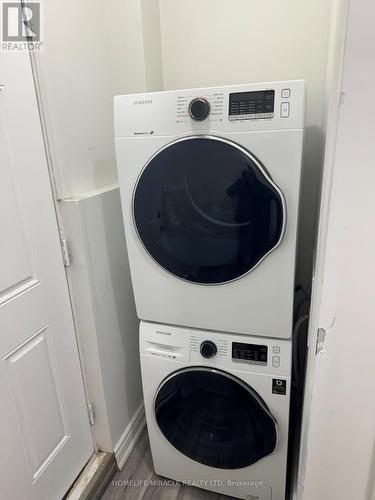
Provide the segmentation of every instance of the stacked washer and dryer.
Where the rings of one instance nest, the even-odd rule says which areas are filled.
[[[116,151],[127,245],[137,312],[140,319],[140,355],[146,417],[154,466],[156,474],[235,497],[262,500],[284,500],[287,458],[292,354],[292,325],[297,232],[305,101],[304,81],[293,81],[127,95],[115,97],[115,121]]]

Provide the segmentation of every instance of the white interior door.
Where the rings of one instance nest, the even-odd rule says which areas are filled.
[[[0,404],[1,412],[0,441],[0,498],[16,500],[39,499],[54,500],[62,497],[93,452],[93,445],[87,413],[82,377],[66,280],[62,259],[58,231],[29,59],[28,54],[0,54],[0,328]]]

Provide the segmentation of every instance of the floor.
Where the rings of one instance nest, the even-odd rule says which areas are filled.
[[[152,499],[175,500],[230,500],[232,497],[221,495],[189,486],[185,486],[158,476],[154,473],[147,431],[145,430],[142,434],[130,456],[122,470],[116,474],[102,497],[102,500],[148,500]]]

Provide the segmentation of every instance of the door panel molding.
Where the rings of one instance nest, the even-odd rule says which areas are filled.
[[[22,434],[29,466],[35,482],[54,457],[70,437],[70,432],[57,363],[53,341],[47,324],[10,353],[4,357],[9,386],[11,391],[19,426]],[[35,392],[35,386],[39,388],[36,396]],[[34,372],[37,365],[37,373]],[[44,417],[46,421],[42,421]]]

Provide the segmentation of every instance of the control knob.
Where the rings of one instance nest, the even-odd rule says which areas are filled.
[[[217,352],[217,347],[214,342],[213,342],[209,340],[206,340],[201,343],[200,347],[200,351],[201,355],[205,358],[211,358],[215,356]]]
[[[210,105],[207,99],[203,97],[199,97],[192,100],[189,105],[189,113],[192,119],[196,120],[197,121],[202,121],[207,118],[210,112]]]

